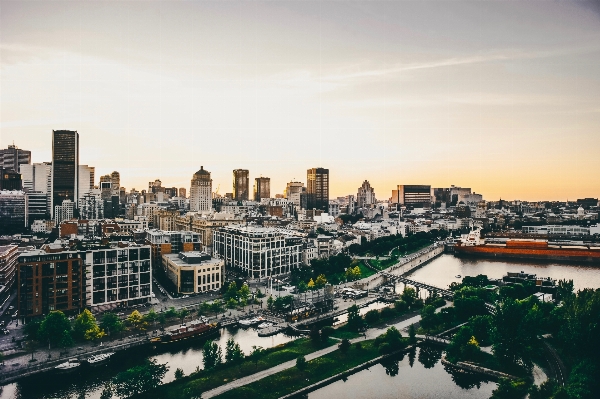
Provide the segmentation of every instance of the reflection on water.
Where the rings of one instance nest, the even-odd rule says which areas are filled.
[[[505,260],[496,260],[465,258],[458,258],[448,254],[444,254],[423,267],[409,274],[409,278],[443,288],[447,288],[454,281],[459,282],[463,279],[456,278],[457,275],[466,276],[475,276],[479,274],[484,274],[491,278],[501,278],[509,272],[517,272],[522,271],[542,277],[550,277],[557,280],[564,279],[573,279],[575,290],[586,288],[600,288],[600,268],[576,264],[570,265],[540,261],[536,262],[529,262]]]
[[[405,399],[430,398],[435,399],[489,398],[496,384],[485,379],[478,375],[460,373],[445,369],[440,362],[442,354],[441,348],[426,346],[389,358],[374,366],[331,384],[309,394],[308,399],[328,399],[333,397],[354,398],[374,398]]]
[[[114,360],[106,367],[93,368],[93,372],[85,372],[80,375],[57,376],[51,373],[39,374],[29,379],[4,386],[0,392],[0,399],[71,399],[88,398],[99,399],[105,383],[118,373],[141,363],[145,358],[156,359],[158,363],[166,363],[170,369],[162,382],[169,382],[173,380],[176,368],[181,368],[186,375],[194,371],[198,368],[203,369],[202,352],[203,340],[198,340],[191,346],[184,349],[180,347],[175,347],[170,351],[154,354],[148,351],[130,351],[117,353]],[[220,345],[224,354],[226,341],[231,337],[238,343],[243,351],[247,354],[252,350],[252,346],[273,347],[287,342],[296,338],[281,333],[270,337],[258,337],[256,329],[244,329],[233,328],[229,329],[222,329],[220,336],[213,340]]]

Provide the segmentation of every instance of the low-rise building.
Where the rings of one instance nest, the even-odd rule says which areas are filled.
[[[190,294],[205,292],[211,290],[220,289],[224,283],[225,267],[225,262],[221,259],[213,258],[205,252],[189,251],[176,254],[166,254],[162,256],[163,267],[167,272],[168,277],[175,285],[179,293]]]

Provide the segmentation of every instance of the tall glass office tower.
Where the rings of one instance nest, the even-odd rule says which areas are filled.
[[[51,196],[52,204],[50,208],[53,213],[56,205],[61,205],[64,200],[68,199],[77,204],[78,196],[79,152],[79,135],[76,131],[60,130],[53,130],[52,145],[52,194]]]

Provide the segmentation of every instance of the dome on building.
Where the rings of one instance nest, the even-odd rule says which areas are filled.
[[[210,172],[207,171],[203,169],[203,166],[201,166],[200,170],[197,171],[194,175],[199,177],[203,176],[207,176],[210,177]]]

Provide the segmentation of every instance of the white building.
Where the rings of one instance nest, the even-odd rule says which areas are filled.
[[[78,201],[82,199],[84,195],[90,192],[94,188],[95,172],[95,168],[87,165],[79,165],[79,171],[78,178],[79,190]]]
[[[212,181],[210,173],[201,167],[201,169],[196,172],[192,178],[189,197],[190,197],[190,211],[195,212],[208,211],[212,209]]]
[[[124,243],[120,243],[119,247],[89,250],[85,254],[85,263],[87,277],[92,283],[87,285],[86,294],[86,304],[96,311],[103,311],[123,306],[146,303],[151,299],[152,290],[151,285],[152,280],[151,251],[148,245],[140,246],[128,243],[128,246],[122,247]]]
[[[221,259],[212,258],[210,255],[202,252],[191,251],[189,252],[181,252],[177,254],[168,254],[162,255],[163,267],[167,272],[168,277],[173,281],[177,288],[179,293],[190,294],[194,294],[222,288],[224,282],[225,268],[225,262]]]
[[[63,221],[72,219],[73,217],[74,204],[73,201],[67,199],[60,205],[55,206],[54,213],[54,220],[56,225],[58,225]]]
[[[300,267],[302,260],[302,240],[300,236],[287,233],[284,229],[266,228],[262,227],[233,225],[220,228],[213,232],[213,255],[222,257],[228,267],[238,268],[248,276],[256,278],[288,273],[293,269]]]

